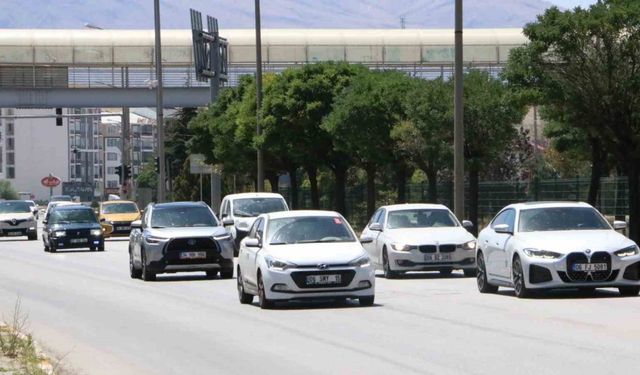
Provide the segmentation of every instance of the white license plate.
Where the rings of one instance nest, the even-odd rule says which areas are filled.
[[[11,231],[6,234],[9,236],[21,236],[22,234],[22,232],[20,231]]]
[[[115,230],[121,231],[126,230],[131,230],[131,227],[129,226],[117,226]]]
[[[436,254],[425,254],[425,261],[430,262],[444,262],[451,261],[451,255],[449,254],[442,254],[438,253]]]
[[[573,271],[592,272],[603,271],[607,271],[608,267],[607,263],[577,263],[572,266],[573,270]]]
[[[206,252],[181,252],[180,255],[180,259],[184,260],[193,259],[205,259],[206,257]]]
[[[306,277],[306,285],[320,285],[341,284],[341,274],[332,274],[330,275],[310,275]]]
[[[73,238],[68,241],[73,244],[84,243],[88,242],[89,241],[85,238]]]

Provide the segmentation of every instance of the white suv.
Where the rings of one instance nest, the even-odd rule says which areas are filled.
[[[220,218],[224,226],[231,234],[235,242],[236,247],[234,253],[237,257],[240,242],[247,234],[249,230],[258,216],[265,213],[284,211],[288,211],[289,209],[285,200],[280,194],[272,193],[239,193],[225,196],[220,207]]]

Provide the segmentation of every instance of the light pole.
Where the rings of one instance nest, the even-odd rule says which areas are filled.
[[[262,99],[262,65],[261,42],[260,0],[255,0],[255,18],[256,40],[256,121],[256,133],[259,138],[262,134],[261,123],[261,116],[260,112]],[[257,152],[257,191],[260,192],[264,191],[264,171],[262,147],[259,145]]]
[[[159,166],[157,200],[159,202],[164,202],[165,198],[165,166],[164,143],[163,109],[163,95],[162,66],[161,43],[160,12],[160,7],[159,0],[154,0],[155,32],[155,68],[157,84],[156,89],[157,96],[156,99],[156,111],[157,115],[156,119],[158,150],[158,162]]]
[[[456,216],[460,219],[464,219],[464,133],[463,110],[463,30],[463,0],[455,0],[455,75],[454,80],[455,84],[454,103],[454,209]]]

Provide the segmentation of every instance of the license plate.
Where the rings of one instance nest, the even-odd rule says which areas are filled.
[[[451,255],[449,254],[441,254],[437,253],[439,254],[425,254],[425,261],[430,262],[442,262],[451,261]]]
[[[115,230],[123,231],[126,230],[131,230],[131,227],[129,226],[117,226]]]
[[[310,275],[306,277],[306,285],[320,285],[341,284],[341,274],[333,274],[331,275]]]
[[[181,252],[180,255],[180,259],[184,260],[195,259],[205,259],[206,257],[206,252]]]
[[[572,266],[573,271],[592,272],[603,271],[607,271],[608,267],[607,263],[577,263]]]
[[[9,236],[21,236],[22,234],[22,232],[20,231],[11,231],[6,234]]]
[[[68,241],[73,244],[84,243],[88,242],[89,241],[85,238],[73,238]]]

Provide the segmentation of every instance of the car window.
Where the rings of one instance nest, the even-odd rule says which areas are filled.
[[[181,227],[211,227],[218,226],[217,220],[208,207],[200,206],[180,206],[158,207],[156,206],[150,219],[150,225],[152,228]]]
[[[609,225],[596,210],[590,207],[549,207],[545,208],[528,209],[520,211],[519,231],[523,232],[546,231],[585,230],[600,230],[611,229]]]
[[[247,236],[250,238],[256,238],[256,235],[257,229],[262,223],[263,219],[261,218],[260,218],[256,220],[252,226]]]
[[[509,225],[509,229],[513,231],[515,219],[515,210],[511,209],[507,209],[498,214],[494,219],[491,224],[491,228],[495,228],[496,225],[505,224]]]
[[[392,229],[409,228],[451,227],[455,227],[458,226],[457,220],[455,219],[450,211],[445,209],[401,209],[403,210],[390,211],[388,215],[388,228]]]
[[[281,198],[245,198],[241,199],[235,199],[233,205],[233,215],[236,217],[255,217],[261,214],[282,211],[286,211],[286,206],[284,200]]]
[[[103,205],[102,210],[103,214],[110,214],[131,213],[138,213],[138,208],[135,203],[112,203],[110,204]]]
[[[0,214],[13,213],[31,213],[31,208],[27,202],[21,201],[5,201],[0,203]]]
[[[349,242],[356,241],[348,225],[343,218],[336,216],[300,216],[275,219],[271,219],[269,223],[268,233],[268,237],[269,244],[274,245],[301,243],[336,242]]]
[[[265,220],[263,219],[261,219],[257,227],[256,233],[256,237],[259,239],[262,239],[264,235],[265,227]]]
[[[93,210],[82,208],[84,209],[63,209],[53,210],[51,214],[50,223],[53,224],[85,223],[97,223],[97,219]]]
[[[378,209],[372,216],[370,219],[370,220],[367,225],[368,226],[369,226],[373,223],[378,221],[377,220],[380,215],[382,211],[382,209]]]
[[[382,226],[384,222],[385,218],[386,210],[381,208],[380,213],[376,219],[376,221],[375,222],[380,224]]]

